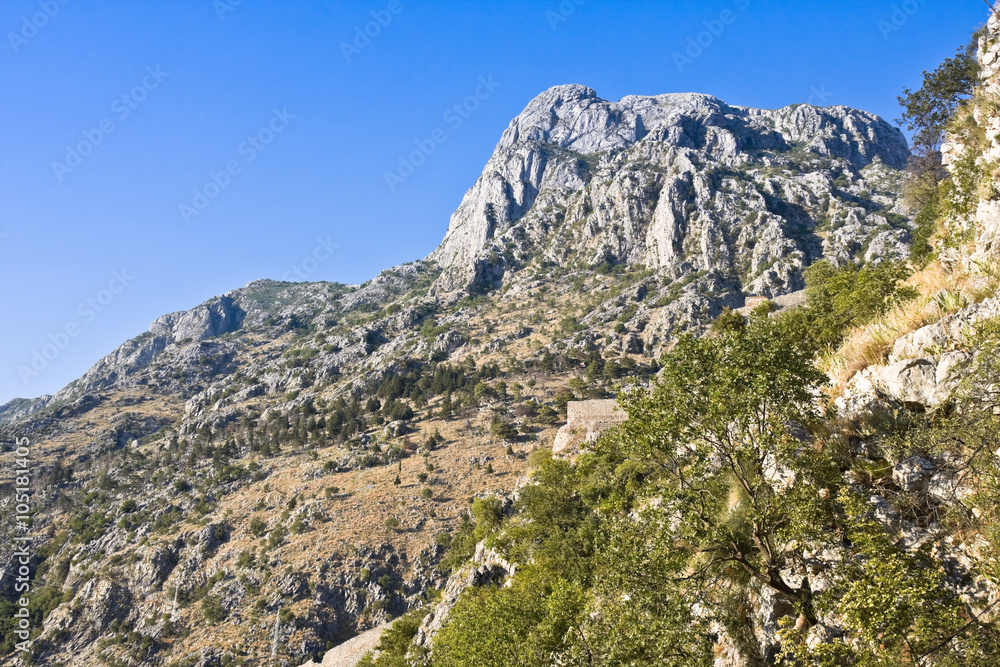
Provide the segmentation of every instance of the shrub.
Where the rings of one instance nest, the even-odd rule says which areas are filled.
[[[265,531],[267,527],[266,523],[262,519],[258,517],[254,517],[250,523],[249,529],[251,534],[257,537],[261,536]]]
[[[378,657],[373,664],[377,667],[407,667],[406,656],[411,647],[411,643],[428,611],[422,607],[408,612],[394,622],[391,627],[383,633],[377,647]]]
[[[503,440],[512,440],[516,439],[518,435],[517,428],[512,424],[496,416],[492,418],[490,429],[493,436]]]
[[[825,260],[816,263],[806,270],[808,304],[804,307],[795,309],[781,316],[783,323],[811,342],[815,349],[838,345],[849,328],[863,325],[888,312],[893,306],[914,298],[919,294],[912,288],[900,285],[910,273],[903,264],[893,263],[871,264],[861,267],[850,265],[837,268]]]
[[[208,623],[213,625],[219,623],[225,619],[227,615],[227,611],[222,605],[218,597],[211,595],[207,595],[202,601],[202,611],[205,619]]]
[[[267,544],[268,548],[273,548],[281,544],[284,540],[287,530],[282,526],[278,526],[272,530],[269,536]]]

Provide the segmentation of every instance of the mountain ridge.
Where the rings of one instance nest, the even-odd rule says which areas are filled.
[[[496,285],[507,269],[496,255],[510,252],[509,236],[525,234],[536,244],[546,241],[547,233],[537,231],[537,220],[526,220],[538,198],[589,196],[595,201],[579,203],[571,215],[586,216],[580,209],[606,207],[613,216],[623,210],[635,229],[626,231],[623,244],[605,243],[587,258],[590,268],[607,261],[651,266],[677,273],[675,280],[697,272],[684,265],[685,230],[676,224],[692,189],[701,206],[707,196],[699,191],[713,186],[683,175],[698,170],[686,160],[659,155],[667,161],[657,169],[682,169],[682,176],[670,182],[649,185],[660,193],[655,201],[634,192],[607,192],[621,183],[583,191],[595,174],[574,172],[578,162],[573,155],[545,155],[544,145],[554,145],[582,156],[628,150],[648,138],[695,153],[699,136],[705,153],[718,155],[723,165],[737,162],[745,150],[791,150],[790,143],[801,142],[806,153],[839,158],[860,170],[877,160],[899,171],[910,153],[901,132],[874,114],[840,106],[822,108],[801,104],[770,110],[728,105],[714,96],[696,93],[671,93],[653,96],[629,95],[614,103],[603,99],[591,88],[577,84],[555,86],[535,96],[505,130],[490,160],[453,215],[440,245],[424,259],[410,264],[436,263],[444,270],[430,291],[450,301],[468,291],[475,292]],[[154,335],[135,350],[123,352],[130,340],[99,361],[83,376],[49,398],[15,399],[0,407],[0,425],[68,398],[76,385],[106,366],[139,364],[164,350],[168,340],[212,338],[232,331],[230,318],[240,316],[214,305],[263,287],[330,284],[338,290],[361,289],[336,283],[293,283],[261,279],[209,299],[190,310],[162,315],[139,338]],[[727,285],[729,291],[774,296],[801,288],[801,261],[778,277],[781,282],[790,277],[793,284],[786,289],[765,278],[749,285]],[[867,258],[903,255],[906,231],[897,229],[874,240],[875,250]],[[802,252],[802,246],[782,231],[764,227],[769,242],[785,253]],[[608,214],[584,234],[589,245],[596,245]],[[849,242],[834,250],[834,259],[841,263],[850,257]],[[174,319],[191,333],[163,335]],[[707,235],[722,236],[716,224],[700,231]],[[776,258],[756,257],[751,260],[759,266]],[[698,270],[720,268],[704,261]],[[725,305],[739,307],[738,299],[730,299]],[[610,164],[611,156],[602,154],[600,159]],[[206,317],[223,318],[213,324]],[[718,239],[700,239],[702,245]]]

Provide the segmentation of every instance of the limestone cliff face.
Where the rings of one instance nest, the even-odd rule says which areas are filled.
[[[803,267],[823,256],[839,262],[902,256],[909,233],[904,219],[894,208],[900,173],[910,153],[902,133],[875,115],[843,107],[819,108],[802,104],[771,111],[731,106],[711,96],[695,94],[626,97],[616,103],[603,100],[590,88],[573,85],[554,87],[535,98],[507,128],[483,172],[452,217],[443,242],[429,257],[446,270],[436,286],[439,292],[486,289],[534,259],[559,265],[642,264],[677,278],[700,272],[713,272],[741,291],[773,296],[800,288]]]
[[[962,240],[939,249],[943,260],[976,272],[992,272],[1000,256],[1000,114],[995,113],[1000,99],[1000,17],[995,12],[989,20],[985,30],[979,41],[980,84],[968,110],[972,123],[966,123],[964,129],[949,136],[942,147],[943,161],[951,173],[956,186],[954,194],[956,207],[946,224],[951,237]]]

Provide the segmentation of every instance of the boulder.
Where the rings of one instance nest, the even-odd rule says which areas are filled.
[[[934,463],[921,457],[914,456],[903,460],[894,467],[892,475],[894,481],[902,491],[912,494],[927,492],[928,484],[938,467]]]

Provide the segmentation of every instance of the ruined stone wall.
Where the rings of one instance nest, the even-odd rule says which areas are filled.
[[[553,443],[553,453],[558,455],[571,453],[577,450],[582,443],[595,441],[604,431],[627,420],[627,414],[619,408],[615,399],[599,399],[595,400],[569,402],[567,406],[567,424],[560,428]]]
[[[602,422],[609,421],[615,423],[624,421],[623,417],[624,413],[618,408],[616,399],[597,399],[599,400],[575,401],[569,402],[567,406],[567,425],[576,426],[591,422]]]

